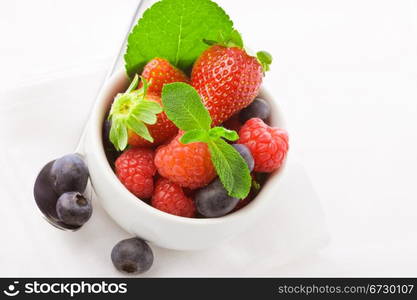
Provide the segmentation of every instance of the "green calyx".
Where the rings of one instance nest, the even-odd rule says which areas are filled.
[[[231,47],[236,47],[244,49],[244,44],[241,35],[237,30],[233,29],[229,34],[225,34],[220,31],[216,40],[210,40],[202,39],[206,44],[211,46],[214,45],[219,45],[230,48]],[[272,63],[272,58],[271,54],[266,51],[260,51],[256,53],[256,57],[258,61],[262,66],[263,72],[267,72],[270,68],[270,64]]]
[[[221,127],[210,128],[212,120],[200,97],[195,89],[191,86],[185,83],[178,82],[164,85],[162,92],[162,101],[166,115],[177,127],[185,132],[180,139],[180,143],[187,144],[197,142],[207,143],[212,162],[221,181],[230,196],[241,199],[245,198],[249,193],[251,186],[251,178],[249,169],[245,161],[236,149],[224,140],[235,141],[239,138],[237,132]]]
[[[272,58],[271,54],[265,51],[258,51],[256,55],[258,60],[262,67],[264,72],[269,71],[270,67],[270,63],[271,64],[273,59]]]
[[[109,137],[115,148],[120,151],[124,150],[128,144],[128,130],[131,130],[143,138],[150,142],[154,141],[146,125],[147,124],[155,124],[157,120],[157,114],[163,111],[159,103],[152,101],[146,100],[146,92],[148,85],[147,81],[143,78],[141,78],[143,85],[140,89],[136,89],[139,83],[139,76],[136,75],[125,93],[121,93],[117,94],[112,105],[108,118],[111,122],[110,136]]]
[[[244,44],[241,35],[237,30],[233,29],[230,33],[226,34],[222,33],[224,32],[219,32],[218,37],[216,40],[211,40],[203,39],[204,43],[211,46],[212,45],[220,45],[228,48],[233,47],[244,48]]]

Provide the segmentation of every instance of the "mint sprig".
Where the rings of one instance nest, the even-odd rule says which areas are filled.
[[[197,91],[189,85],[185,83],[177,82],[179,83],[172,84],[165,90],[166,84],[162,89],[168,92],[162,92],[162,101],[165,108],[164,109],[169,119],[179,128],[185,131],[196,129],[210,130],[211,118],[208,112],[204,106]]]
[[[207,143],[213,164],[223,185],[231,197],[243,199],[248,195],[251,187],[251,179],[250,172],[246,163],[242,156],[231,146],[224,139],[234,141],[238,139],[238,134],[234,131],[219,127],[210,128],[212,120],[200,97],[195,89],[191,86],[185,83],[178,82],[164,85],[162,92],[162,101],[166,115],[179,129],[185,131],[184,135],[179,139],[181,143],[186,144],[196,142],[202,142]]]
[[[233,28],[233,24],[228,15],[215,3],[209,0],[163,0],[156,3],[146,10],[141,18],[133,29],[128,38],[127,50],[124,57],[126,71],[130,76],[137,72],[139,72],[148,61],[156,57],[166,58],[172,65],[184,70],[189,69],[200,54],[208,47],[203,41],[203,39],[214,40],[221,33],[226,36],[230,35]]]
[[[224,140],[219,138],[217,139],[211,139],[208,143],[209,150],[211,155],[211,159],[221,181],[230,196],[241,199],[245,198],[249,194],[251,185],[251,176],[247,164],[240,154],[229,144]]]
[[[111,141],[117,150],[122,151],[127,147],[128,141],[128,130],[131,130],[148,141],[153,143],[153,139],[146,125],[147,124],[155,124],[157,120],[157,114],[163,111],[159,103],[152,101],[146,100],[146,92],[148,85],[145,79],[142,78],[143,85],[140,89],[136,90],[139,82],[139,77],[136,75],[125,93],[120,93],[116,95],[108,117],[111,122],[110,136],[109,137]]]

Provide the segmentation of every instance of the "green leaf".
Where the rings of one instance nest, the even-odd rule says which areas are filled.
[[[187,144],[195,142],[207,142],[209,139],[208,135],[206,130],[200,129],[195,129],[187,132],[180,138],[180,142],[183,144]]]
[[[210,46],[215,45],[219,43],[218,41],[203,39],[203,42],[208,45]]]
[[[114,145],[116,149],[120,151],[126,148],[128,141],[128,135],[126,127],[119,121],[113,121],[112,124],[110,131],[110,140]]]
[[[135,117],[131,117],[126,121],[129,128],[131,129],[140,136],[150,142],[153,142],[153,137],[151,136],[149,131],[146,125],[140,120]]]
[[[228,44],[229,47],[236,47],[243,48],[244,44],[243,45],[243,40],[240,34],[237,30],[233,30],[230,34]]]
[[[257,58],[260,64],[262,65],[263,69],[264,72],[269,71],[270,67],[270,63],[271,64],[273,59],[272,58],[271,54],[265,51],[260,51],[256,53],[257,57]]]
[[[214,127],[209,130],[209,136],[214,139],[217,138],[223,137],[224,138],[231,141],[235,141],[240,138],[239,137],[235,130],[229,130],[223,127]]]
[[[203,104],[199,95],[193,87],[185,83],[177,82],[176,83],[166,84],[163,86],[162,95],[162,100],[163,106],[168,118],[179,128],[182,130],[187,131],[195,129],[209,130],[212,120],[207,110]]]
[[[247,164],[240,154],[230,145],[222,139],[209,140],[208,146],[213,164],[222,183],[228,192],[229,196],[241,199],[245,198],[249,194],[251,186],[251,176]]]
[[[181,69],[189,69],[200,54],[208,47],[202,39],[215,40],[220,32],[228,36],[233,28],[233,24],[228,15],[215,3],[209,0],[163,0],[156,3],[150,8],[146,10],[136,26],[133,29],[128,38],[127,50],[124,57],[126,71],[130,76],[136,72],[140,72],[145,64],[150,60],[156,57],[164,58],[177,67]]]

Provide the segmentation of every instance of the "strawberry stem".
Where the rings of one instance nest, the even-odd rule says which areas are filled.
[[[138,85],[139,81],[139,76],[136,74],[133,79],[125,93],[129,93],[136,89]]]

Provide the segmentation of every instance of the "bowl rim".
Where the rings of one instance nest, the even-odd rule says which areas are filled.
[[[258,201],[252,201],[244,207],[234,212],[221,217],[213,218],[189,218],[170,214],[157,209],[134,195],[119,181],[116,175],[106,157],[103,145],[102,136],[102,129],[104,118],[110,104],[110,98],[113,99],[117,92],[114,92],[115,86],[122,84],[128,86],[128,77],[122,68],[107,79],[100,92],[94,105],[89,125],[91,133],[89,138],[91,138],[91,155],[96,156],[96,160],[101,164],[102,177],[106,177],[113,186],[120,194],[122,198],[148,213],[158,218],[162,218],[166,221],[191,225],[199,225],[199,226],[233,222],[255,214],[267,204],[267,197],[261,197],[266,191],[266,186],[264,186],[256,197]],[[281,113],[271,95],[264,86],[261,85],[260,94],[267,99],[271,106],[271,117],[274,119],[279,119],[280,124],[280,128],[286,128],[284,120]],[[271,183],[272,179],[277,180],[285,168],[286,158],[280,168],[269,175],[267,183]],[[92,182],[93,188],[95,184]]]

